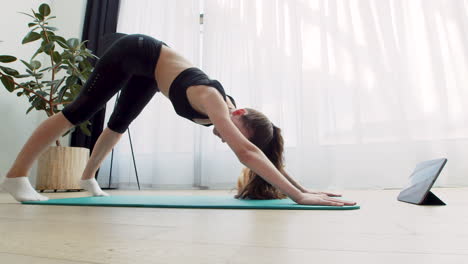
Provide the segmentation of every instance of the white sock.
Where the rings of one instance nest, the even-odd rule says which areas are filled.
[[[45,201],[50,198],[43,196],[36,192],[29,182],[28,177],[22,176],[23,177],[10,178],[6,178],[0,185],[1,188],[11,194],[16,200],[20,202],[25,201]]]
[[[101,189],[95,178],[90,178],[92,179],[85,180],[81,180],[81,187],[87,191],[91,192],[93,196],[109,196],[109,194],[108,194],[101,190]]]

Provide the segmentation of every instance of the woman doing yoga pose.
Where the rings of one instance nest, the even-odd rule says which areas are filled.
[[[238,192],[235,197],[241,199],[279,199],[288,196],[297,203],[308,205],[354,205],[355,203],[332,198],[335,194],[309,191],[304,188],[285,172],[283,161],[283,140],[280,128],[276,127],[267,117],[258,111],[248,108],[236,109],[236,102],[231,96],[227,95],[219,82],[211,79],[203,72],[161,41],[142,34],[120,34],[118,40],[110,46],[98,61],[92,73],[75,100],[69,104],[59,113],[48,118],[39,125],[22,148],[1,187],[19,201],[47,200],[48,198],[36,192],[32,187],[27,177],[29,171],[37,157],[53,142],[71,128],[89,119],[99,110],[105,106],[106,102],[121,89],[121,94],[106,127],[98,139],[81,177],[81,187],[96,196],[108,196],[100,188],[94,177],[103,160],[119,140],[130,124],[139,114],[156,92],[160,92],[171,101],[177,114],[194,122],[206,126],[214,125],[213,133],[232,149],[241,163],[247,167],[237,181]]]

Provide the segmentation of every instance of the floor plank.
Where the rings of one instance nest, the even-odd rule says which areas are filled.
[[[71,261],[60,259],[53,259],[40,257],[28,256],[14,254],[2,253],[0,251],[0,260],[4,263],[25,264],[32,264],[30,263],[37,264],[88,264],[93,262],[85,262]]]

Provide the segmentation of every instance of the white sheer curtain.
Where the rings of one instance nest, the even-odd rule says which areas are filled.
[[[403,187],[416,162],[447,156],[449,162],[438,182],[439,186],[468,185],[468,108],[467,26],[468,1],[423,0],[347,1],[302,0],[286,1],[233,0],[225,1],[206,0],[201,2],[187,1],[124,1],[118,27],[130,32],[149,33],[166,41],[194,61],[212,77],[221,81],[226,89],[238,102],[238,106],[255,108],[267,114],[275,124],[283,129],[286,146],[286,165],[292,175],[305,185],[314,188],[384,188]],[[211,135],[211,129],[197,127],[174,115],[169,101],[160,97],[153,99],[154,108],[148,108],[131,126],[132,136],[140,142],[134,145],[138,165],[147,184],[158,187],[167,184],[199,184],[213,188],[233,188],[241,166],[227,146]],[[113,173],[120,183],[135,182],[128,147],[123,140],[115,152],[124,157],[116,162],[123,169]],[[199,31],[197,8],[201,5],[204,13],[203,31]],[[146,11],[151,15],[130,15],[130,9]],[[201,35],[202,47],[194,47]],[[104,165],[101,173],[109,174]],[[164,9],[165,16],[157,15]],[[185,30],[172,32],[179,27]]]

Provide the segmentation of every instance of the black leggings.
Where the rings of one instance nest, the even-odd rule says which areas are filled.
[[[116,106],[107,124],[108,128],[119,133],[124,133],[132,121],[136,118],[151,99],[155,93],[159,91],[154,75],[155,68],[163,42],[148,36],[139,34],[131,34],[123,37],[119,39],[107,49],[103,56],[98,60],[94,70],[80,92],[77,98],[62,110],[63,115],[73,124],[76,125],[88,120],[98,111],[104,107],[107,101],[121,89],[121,93]]]

